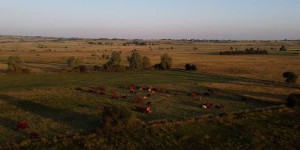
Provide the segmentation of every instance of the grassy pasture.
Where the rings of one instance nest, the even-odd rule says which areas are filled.
[[[290,93],[300,93],[299,80],[296,85],[292,86],[285,85],[282,76],[283,71],[292,71],[300,75],[300,61],[298,51],[300,47],[299,41],[272,41],[268,42],[256,41],[245,41],[225,43],[178,41],[150,41],[161,43],[157,45],[137,46],[122,46],[127,41],[113,40],[98,40],[94,42],[113,43],[106,45],[89,45],[87,39],[72,40],[31,37],[0,37],[0,144],[11,141],[27,140],[29,132],[37,132],[44,138],[51,139],[58,136],[73,135],[80,133],[88,134],[100,126],[100,116],[104,106],[119,106],[129,108],[141,120],[146,123],[162,120],[175,120],[210,114],[226,113],[275,105],[284,104],[287,97]],[[171,128],[149,129],[140,129],[114,134],[110,137],[94,136],[85,139],[95,142],[86,142],[91,145],[100,142],[115,146],[124,144],[129,149],[146,149],[145,144],[150,143],[150,149],[159,147],[172,148],[214,148],[226,146],[230,148],[252,148],[254,143],[262,148],[270,146],[271,142],[264,143],[260,141],[269,138],[275,142],[278,135],[284,135],[275,145],[279,146],[289,145],[299,137],[299,133],[291,134],[298,129],[297,119],[293,116],[300,115],[298,111],[280,113],[278,116],[262,116],[239,121],[228,122],[216,121]],[[143,56],[148,56],[154,64],[159,62],[160,55],[168,53],[174,58],[174,70],[166,71],[149,70],[134,72],[129,71],[109,73],[105,72],[71,73],[61,72],[66,66],[66,59],[71,56],[80,57],[85,65],[101,65],[108,61],[100,58],[102,54],[110,54],[114,50],[122,52],[123,64],[127,64],[126,58],[134,48]],[[29,74],[5,74],[7,66],[6,61],[10,55],[18,55],[26,61],[26,67],[32,69],[33,73]],[[241,49],[252,47],[270,50],[271,55],[231,56],[216,55],[220,51],[230,50],[230,47]],[[160,87],[168,90],[172,94],[157,93],[138,104],[133,103],[134,98],[147,96],[148,92],[140,90],[133,94],[129,92],[128,86],[132,84],[141,86]],[[106,88],[106,95],[100,95],[76,90],[76,88],[88,89],[101,86]],[[145,114],[136,110],[134,106],[145,106],[148,101],[153,101],[152,114]],[[196,97],[187,96],[187,93],[194,92],[204,93],[209,88],[217,92],[209,97],[200,96]],[[25,120],[29,122],[30,128],[25,131],[16,131],[17,121]],[[199,71],[192,73],[181,70],[187,62],[198,66]],[[208,102],[216,105],[223,104],[225,109],[201,109],[202,104]],[[128,96],[124,99],[112,99],[111,94],[114,90],[120,96]],[[278,52],[280,45],[286,45],[289,49],[285,52]],[[72,139],[69,146],[76,146]],[[55,148],[67,148],[59,144]],[[80,145],[79,149],[90,145]],[[247,100],[241,100],[246,96]],[[289,148],[298,147],[293,145]],[[264,130],[266,125],[268,129]]]
[[[1,136],[0,141],[3,141],[26,138],[27,134],[15,130],[17,121],[26,120],[30,123],[30,131],[38,132],[45,137],[51,137],[59,135],[72,134],[82,131],[87,132],[99,127],[100,116],[103,107],[114,105],[130,108],[133,112],[137,114],[138,118],[145,122],[161,120],[173,120],[186,118],[208,114],[215,114],[258,108],[272,105],[285,103],[285,99],[288,93],[296,92],[300,92],[300,89],[271,86],[264,88],[274,88],[276,93],[268,92],[260,95],[262,96],[277,97],[276,101],[269,101],[264,97],[255,97],[255,89],[248,89],[243,87],[242,83],[238,84],[233,80],[219,78],[179,71],[141,71],[143,72],[95,73],[50,73],[15,75],[4,75],[0,76],[1,83],[0,88],[0,102],[1,108],[0,115],[1,119],[0,124],[0,133],[7,136]],[[128,86],[132,84],[139,85],[147,85],[153,87],[161,87],[170,91],[170,97],[162,93],[158,93],[139,104],[132,103],[134,98],[146,96],[147,92],[143,91],[133,94],[129,93]],[[105,96],[75,90],[76,87],[86,88],[99,86],[106,87],[107,91]],[[220,92],[212,96],[206,97],[201,96],[194,98],[186,95],[194,91],[202,93],[206,92],[208,87]],[[148,114],[141,113],[135,110],[135,106],[145,106],[149,100],[153,102],[152,109],[154,113]],[[225,106],[224,110],[214,109],[205,109],[201,108],[202,104],[208,102],[218,105],[221,104]],[[121,96],[127,95],[126,99],[114,100],[111,96],[111,91],[115,91]],[[240,101],[243,96],[250,97],[245,101]],[[253,88],[257,86],[252,82]],[[178,95],[173,94],[178,91]],[[259,87],[265,85],[256,85]],[[232,88],[235,84],[237,87]],[[281,97],[276,96],[281,95]]]

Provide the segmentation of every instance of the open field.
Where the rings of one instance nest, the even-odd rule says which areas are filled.
[[[132,50],[136,49],[141,55],[150,57],[153,64],[158,63],[161,55],[168,52],[173,58],[173,66],[177,68],[183,68],[186,63],[192,63],[198,66],[199,72],[206,73],[226,75],[259,79],[281,82],[285,80],[282,77],[282,73],[286,71],[292,71],[300,75],[299,59],[300,41],[241,41],[221,42],[177,41],[168,40],[154,41],[146,41],[150,43],[159,43],[159,45],[151,45],[139,46],[135,45],[123,46],[128,41],[118,40],[109,40],[63,39],[39,38],[14,37],[0,37],[0,68],[3,72],[6,68],[5,62],[10,55],[17,55],[23,58],[27,63],[27,67],[36,72],[49,72],[58,71],[65,67],[67,58],[71,56],[80,57],[85,64],[96,65],[102,65],[107,61],[101,58],[102,54],[106,54],[110,55],[112,51],[122,51],[123,63],[127,65],[126,57],[131,55]],[[269,50],[270,55],[242,55],[232,56],[216,55],[221,51],[225,51],[230,50],[231,46],[234,50],[236,49],[243,50],[251,47]],[[278,50],[283,44],[289,49],[283,52]],[[89,42],[98,43],[102,44],[89,44]]]
[[[117,40],[58,39],[35,37],[14,37],[0,36],[0,145],[5,145],[6,142],[19,143],[25,148],[30,148],[30,141],[26,141],[30,132],[37,132],[43,139],[52,139],[48,144],[56,148],[66,148],[70,147],[87,148],[99,147],[106,149],[120,148],[120,145],[125,145],[127,149],[183,148],[216,148],[225,146],[230,149],[281,147],[287,146],[286,149],[296,149],[300,147],[296,141],[300,138],[299,127],[299,109],[292,109],[276,114],[265,114],[240,120],[211,120],[206,122],[172,127],[152,128],[146,125],[162,121],[174,121],[206,115],[216,115],[285,104],[287,96],[292,93],[300,93],[299,81],[294,85],[285,84],[281,73],[288,71],[292,71],[300,75],[300,55],[296,54],[300,48],[300,41],[237,41],[225,42],[175,41],[169,40],[147,41],[153,43],[161,43],[157,45],[136,46],[136,45],[122,46],[127,41]],[[84,64],[89,66],[102,65],[107,61],[101,58],[101,54],[110,54],[114,50],[122,52],[123,64],[128,64],[126,58],[135,48],[141,55],[150,57],[152,64],[158,63],[162,54],[167,53],[173,57],[174,69],[166,71],[153,70],[114,72],[90,72],[86,73],[68,72],[63,71],[68,57],[73,56],[81,58]],[[100,116],[106,106],[117,106],[123,108],[129,108],[146,127],[114,133],[108,135],[104,134],[95,135],[94,130],[100,128]],[[26,61],[26,67],[32,69],[32,73],[26,74],[6,74],[8,56],[18,55]],[[241,49],[253,47],[270,50],[270,55],[246,55],[230,56],[216,55],[220,51],[230,50],[230,47]],[[129,85],[144,86],[164,89],[164,91],[154,93],[143,90],[138,90],[134,93],[130,93]],[[81,139],[82,144],[76,144],[76,138],[57,142],[56,137],[77,136],[78,133],[78,139],[85,134],[88,138]],[[136,110],[136,106],[145,106],[150,100],[152,113],[148,114]],[[16,130],[16,124],[25,119],[31,127],[24,131]],[[198,72],[190,72],[183,70],[185,63],[191,63],[198,66]],[[202,108],[203,103],[210,103],[224,106],[223,110],[216,108],[208,109]],[[91,92],[89,91],[98,87],[105,88],[105,95]],[[288,51],[283,52],[277,51],[282,44],[288,46]],[[133,103],[134,98],[142,98],[148,96],[140,103]],[[115,93],[125,98],[114,99],[111,93]],[[201,93],[195,96],[189,96],[191,92]],[[92,41],[96,43],[106,43],[106,45],[98,44],[88,44]],[[213,90],[213,94],[205,95],[209,90]],[[40,148],[39,142],[31,144]],[[151,97],[146,95],[151,93]]]

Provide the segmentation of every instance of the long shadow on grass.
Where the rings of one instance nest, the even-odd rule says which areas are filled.
[[[241,91],[234,91],[230,90],[230,91],[225,89],[219,88],[211,88],[204,86],[203,87],[211,89],[214,91],[219,91],[223,94],[217,95],[213,95],[214,98],[221,99],[221,100],[224,99],[231,101],[234,101],[247,103],[257,105],[261,105],[263,106],[268,105],[272,105],[277,104],[272,102],[271,102],[260,99],[251,98],[243,96],[245,95],[243,94],[247,94],[247,92]],[[263,94],[265,93],[261,93],[259,94]]]
[[[0,115],[0,126],[2,126],[8,129],[9,130],[16,130],[17,128],[16,129],[17,122],[11,119],[5,117],[1,117]]]
[[[92,130],[96,127],[99,120],[100,119],[95,116],[91,116],[75,112],[69,110],[65,110],[54,108],[49,107],[44,105],[29,101],[22,99],[17,98],[1,94],[0,95],[0,99],[12,105],[14,105],[21,109],[25,111],[27,111],[35,115],[40,116],[44,118],[49,118],[57,122],[66,124],[71,127],[78,130],[78,129],[87,130]]]

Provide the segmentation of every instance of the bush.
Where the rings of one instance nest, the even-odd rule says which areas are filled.
[[[129,64],[129,68],[132,70],[141,70],[143,66],[142,61],[142,59],[139,53],[135,51],[132,53],[132,56],[128,58]]]
[[[127,108],[115,107],[105,107],[103,112],[101,116],[101,127],[103,130],[104,131],[118,131],[131,127],[135,126],[137,123],[137,118],[131,110]]]
[[[185,65],[185,69],[187,70],[190,70],[191,69],[191,65],[189,63]]]
[[[193,64],[191,67],[191,71],[197,71],[198,69],[196,68],[198,67]]]
[[[221,55],[251,55],[255,54],[255,55],[259,54],[266,55],[264,54],[268,54],[270,53],[266,50],[262,50],[258,48],[256,50],[253,48],[247,48],[243,51],[242,50],[228,51],[223,51],[218,53]]]
[[[145,56],[142,58],[142,64],[143,68],[147,68],[147,67],[151,66],[151,62],[149,57]]]
[[[21,72],[22,70],[23,64],[24,66],[24,61],[18,56],[10,56],[7,61],[8,67],[8,71],[13,72]]]
[[[300,94],[290,94],[287,99],[287,106],[290,107],[295,107],[300,105]]]
[[[161,56],[161,61],[160,65],[161,69],[166,70],[171,68],[173,61],[173,59],[167,54],[165,54]]]
[[[185,65],[185,69],[189,71],[196,71],[197,69],[197,68],[194,64],[190,65],[189,63]]]
[[[291,72],[284,72],[283,75],[284,78],[286,78],[285,82],[288,83],[296,83],[298,77],[295,73]]]
[[[154,68],[158,70],[162,70],[162,68],[161,64],[156,64],[155,63]]]
[[[74,66],[74,70],[76,70],[83,73],[86,72],[88,72],[88,68],[84,65],[80,65],[75,67]]]
[[[121,65],[121,53],[119,52],[114,51],[111,56],[109,61],[105,64],[103,66],[104,70],[107,71],[111,72],[120,71],[124,71],[128,69],[126,66]]]
[[[69,68],[72,68],[79,65],[80,63],[80,59],[73,56],[69,57],[67,60],[67,64]]]
[[[286,47],[284,45],[280,47],[279,51],[287,51]]]

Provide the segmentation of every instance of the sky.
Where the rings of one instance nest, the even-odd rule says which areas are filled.
[[[65,37],[96,38],[115,38],[138,39],[194,39],[245,40],[270,40],[293,39],[300,39],[300,0],[0,0],[0,35],[15,35],[38,36]]]

